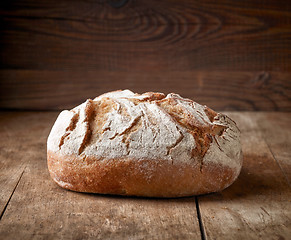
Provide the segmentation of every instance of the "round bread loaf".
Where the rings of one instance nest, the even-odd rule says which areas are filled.
[[[47,143],[47,151],[48,167],[52,178],[61,187],[75,191],[108,194],[143,196],[152,197],[175,197],[188,196],[220,191],[232,184],[239,175],[242,165],[242,155],[239,137],[240,133],[234,121],[225,115],[216,112],[191,100],[172,93],[166,96],[161,93],[148,92],[140,95],[127,90],[106,93],[92,100],[88,100],[84,103],[69,111],[62,111],[58,117],[50,133]]]

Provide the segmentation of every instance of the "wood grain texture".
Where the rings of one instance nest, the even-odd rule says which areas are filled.
[[[5,209],[11,195],[12,195],[15,188],[22,175],[27,164],[33,159],[39,160],[38,157],[39,153],[45,153],[45,144],[50,124],[53,118],[56,118],[57,113],[50,113],[50,122],[45,114],[31,113],[25,113],[1,112],[0,115],[0,216]],[[30,134],[36,130],[37,137],[32,134]]]
[[[142,93],[148,91],[158,91],[166,93],[174,92],[198,102],[206,105],[218,111],[225,110],[249,110],[282,111],[291,111],[291,73],[271,72],[237,72],[211,71],[207,72],[203,71],[185,71],[181,72],[177,71],[165,72],[122,72],[90,71],[86,72],[76,71],[22,70],[1,70],[0,75],[0,107],[8,109],[31,109],[35,110],[48,109],[68,109],[80,104],[88,98],[93,98],[105,92],[120,89],[130,89],[135,92]]]
[[[212,1],[191,1],[187,0],[179,1],[130,1],[125,7],[118,9],[113,8],[104,1],[5,1],[1,5],[1,68],[16,69],[87,70],[130,71],[134,69],[141,71],[164,70],[249,70],[259,71],[264,70],[272,70],[289,71],[291,67],[291,37],[291,6],[285,1],[234,1],[228,0],[216,2]]]
[[[195,198],[169,199],[171,200],[157,199],[130,198],[92,194],[82,194],[61,189],[51,179],[48,172],[46,162],[46,139],[50,129],[58,113],[45,112],[47,113],[2,113],[5,122],[1,121],[1,127],[5,126],[13,145],[3,142],[3,147],[9,154],[6,160],[16,169],[21,165],[25,164],[25,170],[5,211],[0,221],[0,233],[1,239],[201,239],[196,211]],[[1,170],[0,177],[6,170],[5,166]],[[1,192],[1,197],[7,193],[10,197],[10,192]],[[0,182],[0,190],[3,186],[4,182]]]
[[[270,112],[271,113],[267,113],[263,116],[259,114],[254,115],[253,121],[256,121],[261,131],[264,138],[272,153],[274,158],[276,159],[288,182],[291,188],[291,127],[290,121],[291,117],[291,113],[282,113],[278,114]]]
[[[290,238],[291,232],[291,207],[290,202],[291,192],[283,173],[273,156],[261,133],[258,124],[263,124],[268,115],[264,113],[257,113],[261,121],[257,123],[255,113],[228,114],[236,121],[242,132],[242,144],[244,156],[244,162],[242,171],[239,177],[235,183],[221,193],[198,197],[203,224],[206,234],[207,239],[286,239]]]
[[[25,109],[60,109],[70,107],[89,97],[93,97],[108,90],[130,88],[136,91],[158,90],[168,92],[178,92],[187,97],[191,97],[220,110],[272,110],[290,111],[291,37],[291,5],[289,1],[275,1],[271,0],[261,1],[233,1],[229,0],[217,1],[208,0],[204,1],[174,0],[161,1],[151,0],[145,1],[131,0],[123,7],[118,9],[111,7],[107,0],[89,1],[21,0],[11,1],[5,0],[0,2],[0,108]]]

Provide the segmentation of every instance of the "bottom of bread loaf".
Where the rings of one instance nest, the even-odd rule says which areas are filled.
[[[125,159],[97,159],[93,157],[71,156],[60,156],[52,152],[48,151],[48,165],[51,176],[57,184],[64,188],[75,191],[82,192],[133,196],[156,197],[179,197],[197,195],[213,192],[221,191],[233,183],[238,174],[228,167],[219,165],[212,164],[205,165],[195,164],[191,165],[187,164],[174,164],[168,161],[162,160],[147,160]]]

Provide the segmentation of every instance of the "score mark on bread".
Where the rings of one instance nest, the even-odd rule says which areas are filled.
[[[166,96],[162,93],[152,93],[136,94],[128,90],[106,93],[92,100],[88,100],[84,103],[71,110],[61,112],[54,125],[48,138],[47,147],[48,165],[51,176],[60,186],[74,191],[155,197],[177,197],[194,195],[220,191],[230,185],[238,177],[242,164],[242,156],[238,129],[234,121],[225,115],[216,112],[191,100],[172,93]]]

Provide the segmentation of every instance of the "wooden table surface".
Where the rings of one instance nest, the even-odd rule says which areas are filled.
[[[237,181],[231,186],[222,192],[203,196],[171,199],[133,198],[71,192],[60,188],[50,179],[46,163],[46,139],[59,112],[6,112],[0,112],[0,239],[7,239],[185,239],[290,239],[291,233],[291,131],[290,123],[291,113],[265,112],[228,112],[227,114],[235,120],[242,132],[242,142],[244,157],[243,169]]]

